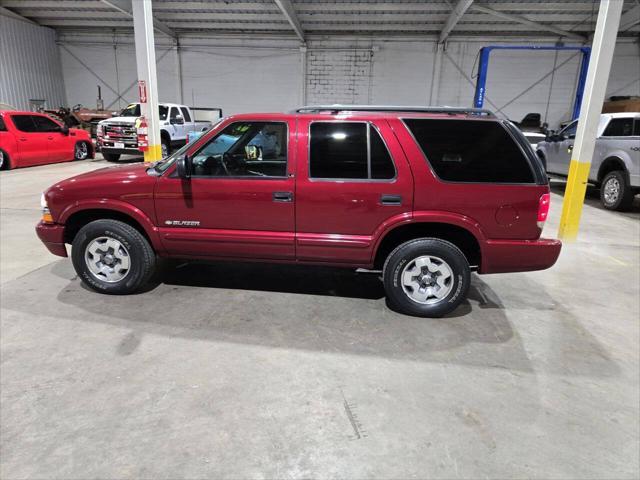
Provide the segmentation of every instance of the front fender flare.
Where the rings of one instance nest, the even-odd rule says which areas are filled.
[[[146,214],[140,209],[124,201],[111,199],[88,199],[75,202],[63,209],[57,219],[57,223],[65,224],[72,215],[79,212],[89,210],[101,210],[117,212],[128,216],[135,220],[144,230],[150,240],[155,251],[159,253],[164,251],[157,228]]]

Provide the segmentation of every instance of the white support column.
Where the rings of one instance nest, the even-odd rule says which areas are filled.
[[[576,239],[589,175],[592,157],[594,152],[596,135],[610,71],[623,6],[623,2],[618,0],[601,0],[592,47],[586,83],[572,155],[567,184],[564,197],[562,214],[560,222],[559,237],[567,241],[572,241]]]
[[[429,99],[429,105],[434,106],[439,104],[439,89],[441,77],[442,63],[442,59],[444,48],[444,43],[436,43],[436,49],[433,67],[430,92]]]
[[[301,71],[301,75],[302,79],[301,84],[301,99],[300,106],[306,106],[307,88],[307,46],[301,46],[300,49]]]
[[[183,73],[182,68],[181,47],[179,38],[176,38],[176,59],[177,77],[178,75],[177,82],[177,86],[178,102],[184,105],[184,94]]]
[[[141,103],[141,115],[145,117],[148,127],[148,148],[144,155],[145,162],[152,162],[162,158],[158,101],[154,30],[151,0],[139,0],[132,2],[133,12],[136,56],[138,80],[146,83],[147,103]]]

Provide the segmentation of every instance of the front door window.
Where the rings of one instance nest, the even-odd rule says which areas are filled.
[[[288,133],[286,124],[277,122],[237,122],[228,126],[197,152],[192,158],[193,169],[191,174],[195,177],[272,177],[281,178],[286,177],[287,165],[287,145]]]

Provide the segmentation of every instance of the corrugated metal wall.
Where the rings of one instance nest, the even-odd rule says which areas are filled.
[[[0,103],[6,103],[14,106],[19,109],[29,109],[29,99],[45,100],[46,107],[55,108],[66,104],[66,100],[61,62],[58,48],[55,42],[56,38],[55,33],[52,29],[41,27],[0,15]]]

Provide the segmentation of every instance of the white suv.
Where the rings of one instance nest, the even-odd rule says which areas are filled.
[[[601,201],[605,208],[613,210],[625,210],[631,206],[635,194],[640,193],[640,113],[636,112],[602,114],[599,123],[594,154],[589,175],[589,181],[600,188]],[[548,173],[567,177],[571,159],[571,155],[577,127],[576,119],[558,133],[546,137],[545,141],[539,143],[536,150]]]

